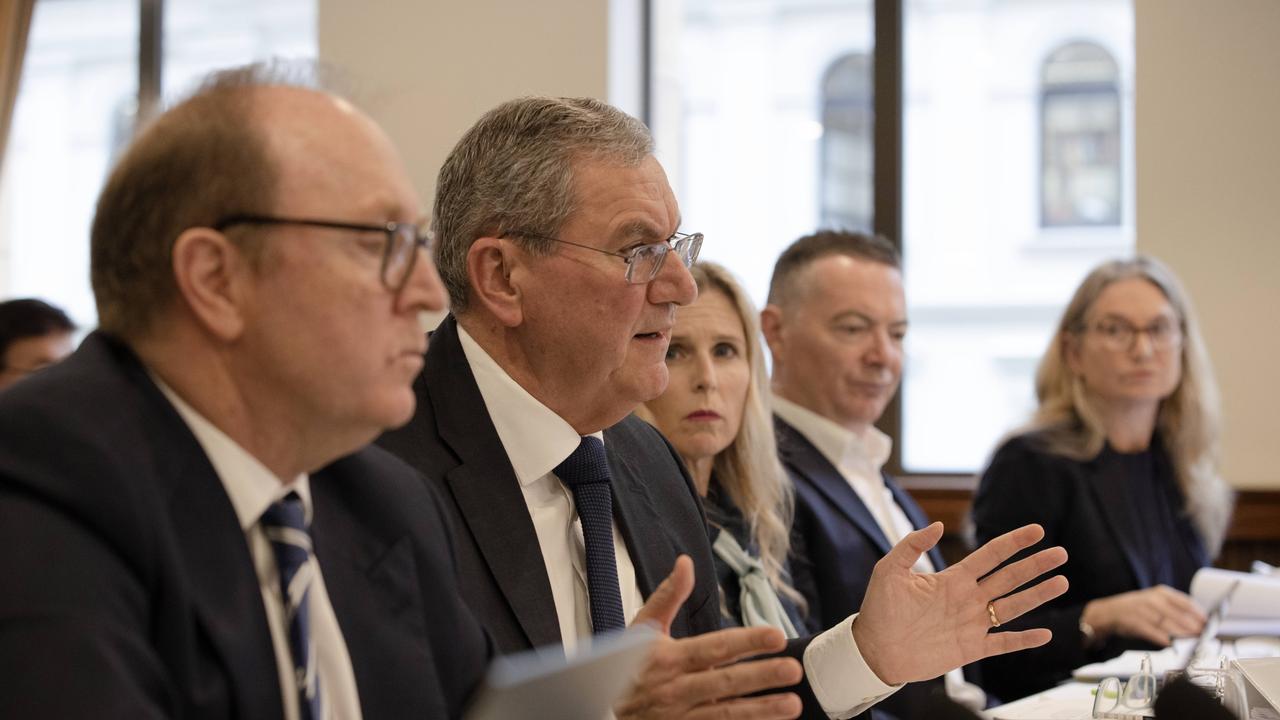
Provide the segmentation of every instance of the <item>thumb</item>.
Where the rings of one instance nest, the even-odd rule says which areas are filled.
[[[908,534],[893,547],[883,560],[891,569],[910,571],[918,561],[921,555],[933,548],[942,537],[944,528],[942,522],[935,522],[926,527]]]
[[[691,593],[694,583],[694,572],[691,559],[686,555],[680,555],[677,559],[672,571],[651,595],[633,619],[632,625],[649,624],[665,634],[669,634],[671,625],[678,610]]]

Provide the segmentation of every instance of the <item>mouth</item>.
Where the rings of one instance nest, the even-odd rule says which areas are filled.
[[[701,409],[691,413],[686,416],[686,420],[701,421],[708,421],[721,419],[721,416],[713,410],[705,409]]]

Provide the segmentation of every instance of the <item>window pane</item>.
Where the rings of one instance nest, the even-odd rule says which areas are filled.
[[[1033,373],[1063,306],[1088,269],[1103,260],[1133,251],[1132,188],[1133,14],[1131,0],[939,3],[932,0],[910,0],[905,20],[904,233],[905,276],[911,329],[907,341],[908,358],[903,388],[903,464],[908,471],[971,471],[980,468],[1002,435],[1026,420],[1034,407]]]
[[[64,308],[80,326],[92,326],[97,319],[88,280],[89,229],[97,193],[112,159],[130,136],[137,84],[138,8],[136,0],[62,0],[36,3],[6,157],[5,177],[0,192],[0,297],[39,296]]]
[[[684,228],[708,234],[701,256],[726,265],[742,279],[756,303],[764,301],[774,260],[786,245],[824,223],[863,228],[870,220],[871,156],[870,65],[873,31],[870,0],[654,0],[653,123],[659,155],[680,201]]]

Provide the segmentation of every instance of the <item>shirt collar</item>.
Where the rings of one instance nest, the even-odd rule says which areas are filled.
[[[258,523],[263,513],[273,504],[292,492],[296,492],[304,503],[305,516],[309,524],[312,514],[312,504],[307,473],[299,474],[292,482],[284,483],[258,460],[192,407],[152,372],[152,379],[182,417],[204,451],[227,492],[243,531],[247,531]]]
[[[517,383],[459,323],[458,334],[460,342],[496,431],[521,485],[528,485],[549,474],[576,450],[582,439],[568,423]],[[603,440],[602,432],[591,434]]]
[[[879,475],[892,450],[892,441],[890,437],[873,426],[869,426],[863,433],[855,433],[811,410],[774,393],[772,400],[775,413],[809,440],[832,465],[839,467],[855,464],[865,465],[869,473]]]

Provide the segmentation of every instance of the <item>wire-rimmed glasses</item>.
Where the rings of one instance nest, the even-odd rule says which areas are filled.
[[[1138,327],[1124,320],[1116,318],[1107,318],[1092,325],[1087,328],[1098,336],[1104,347],[1113,352],[1127,352],[1133,347],[1139,335],[1146,335],[1152,349],[1158,352],[1167,352],[1180,347],[1183,338],[1181,329],[1176,322],[1166,318],[1159,319],[1144,327]]]
[[[630,284],[645,284],[654,279],[660,270],[668,253],[673,251],[687,269],[695,262],[700,252],[704,237],[702,233],[676,233],[662,242],[650,243],[638,246],[627,252],[615,252],[532,232],[522,231],[509,231],[502,236],[516,236],[534,238],[574,246],[623,259],[626,264],[625,279]]]
[[[262,215],[240,214],[224,217],[213,225],[213,229],[221,232],[230,227],[243,224],[268,225],[296,225],[361,232],[379,232],[384,234],[385,240],[381,261],[380,276],[381,282],[394,293],[399,293],[412,273],[420,248],[430,254],[434,239],[430,232],[422,229],[422,224],[390,222],[378,224],[368,224],[319,219],[290,218]]]

